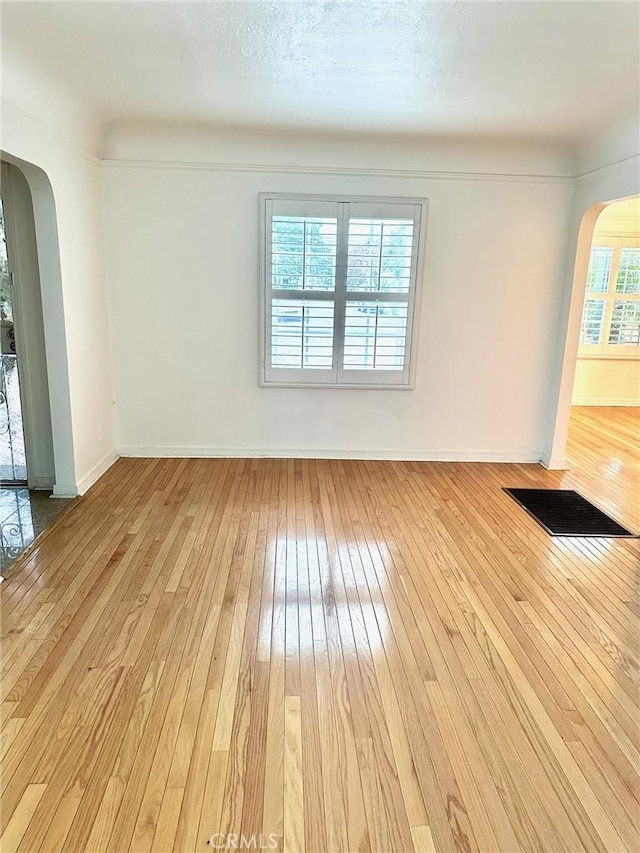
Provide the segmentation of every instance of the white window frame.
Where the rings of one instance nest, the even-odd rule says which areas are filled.
[[[260,193],[260,302],[259,385],[265,387],[376,389],[414,389],[419,313],[421,297],[428,200],[423,198],[270,193]],[[305,215],[305,204],[309,203],[309,210],[322,204],[336,205],[338,224],[335,289],[331,291],[285,291],[271,288],[271,256],[272,236],[271,223],[273,202],[290,202],[293,209],[299,210],[298,215]],[[399,297],[397,292],[363,291],[346,291],[346,280],[349,216],[349,205],[361,205],[358,215],[391,216],[393,206],[403,206],[403,216],[413,219],[414,225],[409,292]],[[271,367],[271,303],[274,298],[288,298],[295,293],[294,297],[328,301],[334,304],[333,364],[331,369]],[[405,342],[405,361],[403,370],[356,370],[343,367],[345,316],[347,300],[407,302],[407,328]]]
[[[580,335],[582,335],[582,321],[584,317],[584,307],[587,301],[604,301],[604,316],[602,330],[602,338],[600,344],[593,344],[579,343],[578,358],[615,359],[640,359],[640,346],[633,344],[622,345],[609,343],[614,303],[621,301],[631,301],[640,302],[640,294],[618,293],[615,288],[620,264],[621,250],[628,248],[640,248],[640,238],[635,236],[625,236],[618,234],[604,232],[593,238],[592,247],[613,248],[612,261],[607,291],[603,293],[585,291],[583,306],[583,315],[581,322]]]

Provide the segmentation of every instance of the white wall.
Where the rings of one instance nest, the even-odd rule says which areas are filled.
[[[338,135],[324,132],[279,131],[275,130],[255,132],[245,129],[141,123],[119,123],[106,129],[102,152],[106,162],[160,165],[182,164],[189,167],[253,169],[262,165],[266,171],[302,173],[345,174],[391,174],[411,177],[425,172],[472,178],[481,175],[523,177],[573,176],[575,167],[573,154],[567,147],[549,143],[534,143],[523,140],[511,142],[473,138],[432,138],[361,134]]]
[[[3,100],[3,117],[0,147],[9,160],[20,168],[28,180],[34,200],[36,226],[39,242],[39,255],[56,470],[56,492],[62,495],[83,492],[116,457],[110,345],[101,217],[100,182],[100,161],[90,153],[78,147],[64,134],[17,107],[13,99]]]
[[[185,140],[156,131],[150,134],[113,133],[103,174],[109,284],[114,345],[118,446],[124,454],[273,454],[516,460],[540,459],[543,447],[555,322],[572,189],[563,159],[553,151],[483,150],[481,146],[455,146],[452,153],[423,146],[322,138],[320,144],[302,140],[244,138],[241,145],[193,133]],[[426,196],[430,201],[416,385],[413,391],[258,388],[258,195],[259,191]]]
[[[620,359],[589,357],[579,357],[577,362],[572,401],[573,406],[640,406],[640,359]]]

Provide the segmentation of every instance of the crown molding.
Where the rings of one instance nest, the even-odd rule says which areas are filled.
[[[618,165],[640,159],[640,153],[601,165],[592,169],[568,175],[555,175],[543,174],[437,170],[368,168],[248,163],[230,163],[211,161],[194,161],[112,158],[101,156],[62,131],[59,127],[30,112],[4,96],[0,96],[1,111],[8,111],[29,121],[50,132],[95,165],[118,168],[137,168],[212,171],[344,175],[371,177],[377,176],[414,179],[477,181],[490,181],[573,184],[575,180],[581,179]]]
[[[640,152],[621,159],[613,161],[575,175],[575,179],[581,179],[613,167],[636,160],[640,160]]]
[[[99,155],[65,133],[57,126],[28,111],[3,95],[0,100],[3,109],[29,121],[50,132],[93,164],[110,168],[133,168],[258,173],[280,173],[322,175],[343,175],[367,177],[383,177],[415,179],[529,183],[573,184],[575,178],[584,175],[567,175],[496,172],[413,169],[392,169],[372,167],[365,168],[351,167],[228,162],[212,161],[194,161],[112,158]]]
[[[115,168],[202,171],[242,172],[362,176],[367,177],[388,177],[414,179],[474,181],[494,181],[537,183],[573,184],[574,180],[571,176],[498,173],[484,172],[461,172],[438,170],[413,170],[322,166],[284,165],[245,163],[201,162],[188,162],[172,160],[120,159],[103,158],[101,162],[104,167]]]
[[[101,165],[102,159],[97,154],[76,141],[75,139],[61,131],[57,126],[26,110],[10,100],[3,96],[0,99],[2,112],[8,111],[19,117],[24,119],[55,135],[62,142],[66,145],[72,148],[83,157],[95,165]]]

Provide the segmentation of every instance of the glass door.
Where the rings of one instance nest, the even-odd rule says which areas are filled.
[[[13,280],[10,269],[7,247],[4,212],[0,197],[0,478],[2,486],[23,486],[27,484],[27,469],[19,378],[18,358],[15,339],[12,292]]]

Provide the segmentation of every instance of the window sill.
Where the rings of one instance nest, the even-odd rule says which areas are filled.
[[[623,354],[619,355],[603,354],[589,354],[586,353],[582,354],[578,354],[578,360],[596,360],[619,361],[640,361],[640,353],[636,354]]]
[[[276,388],[305,389],[316,390],[316,389],[349,390],[362,390],[407,391],[414,390],[414,384],[359,384],[315,383],[293,382],[261,381],[258,385],[263,388]]]

